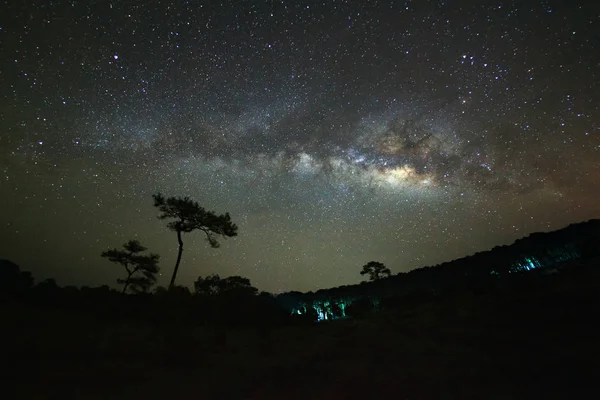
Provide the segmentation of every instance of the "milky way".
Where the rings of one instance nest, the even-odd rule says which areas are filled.
[[[199,274],[244,275],[263,291],[310,290],[358,282],[360,267],[371,259],[385,263],[394,273],[433,264],[506,243],[535,231],[557,229],[569,223],[600,216],[600,47],[600,8],[585,2],[421,1],[390,2],[300,1],[237,2],[147,1],[68,1],[33,4],[6,1],[1,8],[0,187],[0,258],[9,258],[42,279],[53,275],[61,284],[113,284],[119,272],[98,255],[135,237],[161,256],[163,285],[174,263],[176,239],[157,219],[150,194],[187,195],[216,212],[229,211],[240,228],[238,238],[223,241],[221,249],[210,249],[199,235],[189,234],[178,283],[189,285]]]

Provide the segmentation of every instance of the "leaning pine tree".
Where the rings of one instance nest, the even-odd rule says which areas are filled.
[[[178,254],[174,269],[168,289],[173,288],[181,260],[183,248],[182,234],[191,232],[197,230],[204,232],[211,247],[215,248],[220,247],[216,237],[221,236],[225,238],[237,236],[237,226],[231,222],[229,213],[218,215],[211,211],[207,211],[196,202],[187,197],[173,197],[165,198],[162,194],[158,193],[153,195],[154,205],[159,211],[159,219],[172,219],[166,226],[177,234],[178,246]]]

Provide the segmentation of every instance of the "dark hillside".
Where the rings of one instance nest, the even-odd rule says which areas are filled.
[[[58,287],[52,280],[33,285],[32,276],[11,263],[3,263],[3,295],[0,305],[3,333],[4,392],[12,399],[76,398],[103,399],[225,398],[238,399],[342,399],[386,398],[423,399],[524,399],[539,398],[562,399],[582,398],[594,392],[600,369],[600,323],[600,271],[595,245],[598,223],[593,221],[554,233],[530,236],[511,245],[450,263],[397,276],[371,284],[353,285],[367,294],[347,307],[348,317],[314,324],[318,315],[306,300],[312,296],[325,305],[330,294],[338,296],[349,288],[336,288],[311,294],[292,293],[277,299],[267,294],[194,295],[183,288],[149,294],[125,295],[107,287],[91,288]],[[469,260],[483,260],[481,266],[490,270],[483,261],[502,254],[534,256],[541,260],[555,248],[568,249],[578,256],[523,270],[505,268],[503,273],[478,275],[477,281],[462,278],[472,276],[459,266],[469,264]],[[294,298],[308,310],[303,314],[285,312],[279,305]],[[388,295],[391,287],[404,288],[400,295]]]

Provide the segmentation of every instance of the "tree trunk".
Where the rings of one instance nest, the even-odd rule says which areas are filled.
[[[180,231],[177,231],[177,237],[179,246],[178,249],[178,254],[175,266],[169,286],[170,290],[174,285],[179,266],[181,260],[183,248],[183,243]]]
[[[128,287],[130,283],[133,273],[129,272],[129,268],[128,271],[128,276],[126,281],[125,282],[122,292],[122,294],[125,294]]]

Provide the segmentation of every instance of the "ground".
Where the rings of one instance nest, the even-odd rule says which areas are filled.
[[[9,371],[4,389],[12,392],[8,399],[175,399],[179,398],[226,399],[357,399],[374,398],[415,399],[565,399],[589,397],[600,375],[600,298],[596,273],[548,290],[522,290],[500,294],[463,295],[376,314],[362,320],[341,320],[311,325],[229,330],[188,326],[164,326],[135,322],[106,322],[89,315],[6,302],[2,304],[5,357]]]

